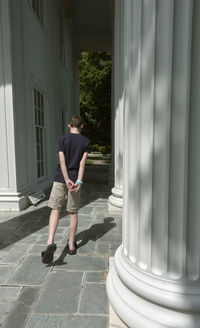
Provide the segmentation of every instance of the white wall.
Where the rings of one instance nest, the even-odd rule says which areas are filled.
[[[59,12],[65,15],[65,8],[61,1],[44,1],[44,26],[40,23],[31,7],[29,0],[22,0],[21,5],[22,15],[22,34],[21,32],[24,63],[24,69],[25,103],[23,107],[21,106],[16,107],[16,119],[17,125],[16,130],[23,132],[17,139],[17,147],[21,150],[17,153],[18,173],[18,187],[23,190],[24,187],[35,189],[45,188],[53,178],[55,168],[57,140],[61,132],[61,110],[64,106],[69,112],[71,105],[70,91],[72,80],[72,48],[70,36],[71,32],[67,23],[65,16],[63,17],[64,25],[64,33],[66,49],[65,48],[66,60],[66,67],[61,64],[59,56]],[[46,179],[38,185],[36,171],[35,135],[32,90],[35,86],[45,93],[46,106],[45,110],[46,114],[45,118],[46,132],[46,149],[47,171]],[[14,35],[13,40],[15,39],[17,31],[15,27],[18,23],[15,18],[16,11],[13,7]],[[27,167],[29,172],[25,175],[20,168],[26,158]],[[18,79],[22,80],[20,74],[16,74],[15,85],[18,85]],[[26,128],[23,120],[18,119],[19,115],[26,117]],[[25,145],[21,144],[25,138],[27,140]],[[14,64],[18,65],[18,59]],[[19,84],[22,84],[20,80]]]
[[[11,113],[14,113],[14,125],[12,122],[12,117],[5,117],[5,104],[1,113],[1,119],[7,124],[2,124],[2,138],[4,138],[0,148],[4,153],[7,160],[2,161],[1,168],[2,177],[0,188],[6,192],[9,187],[8,179],[15,180],[13,190],[18,193],[28,195],[37,190],[46,188],[51,184],[55,171],[57,160],[56,150],[59,135],[62,133],[62,119],[61,110],[66,109],[66,120],[72,114],[74,108],[72,91],[73,87],[72,43],[71,32],[71,26],[65,2],[61,0],[57,1],[52,1],[44,0],[44,25],[41,24],[32,8],[29,0],[17,0],[13,1],[6,1],[8,16],[10,19],[10,27],[11,31],[10,36],[11,58],[6,58],[9,63],[11,72],[9,81],[11,88],[6,90],[13,96],[13,101],[11,105]],[[46,159],[46,173],[44,179],[37,180],[35,129],[33,101],[33,88],[35,87],[45,94]],[[13,166],[17,169],[14,178],[8,176],[8,172],[7,137],[7,125],[10,130],[14,129],[13,134],[13,149],[16,148],[16,156],[14,150],[12,152]],[[59,13],[62,14],[64,24],[65,60],[65,66],[61,63],[59,55]],[[0,93],[1,106],[5,96],[5,82],[1,78]],[[2,41],[2,32],[0,29],[0,42],[6,50],[10,44]],[[5,66],[5,60],[0,54],[0,68]],[[2,19],[5,10],[1,4]],[[3,36],[7,41],[7,35]],[[7,24],[9,27],[9,20]]]

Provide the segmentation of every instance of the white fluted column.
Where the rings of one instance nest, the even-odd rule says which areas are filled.
[[[122,208],[123,204],[123,109],[124,105],[123,84],[123,54],[124,56],[123,47],[123,0],[116,0],[114,12],[115,12],[114,25],[114,52],[113,57],[114,63],[113,67],[114,71],[114,111],[113,115],[114,123],[114,186],[112,189],[112,194],[109,198],[109,203],[117,207]]]
[[[0,129],[1,133],[0,144],[0,152],[1,156],[0,165],[0,211],[19,211],[27,206],[27,196],[22,196],[19,190],[19,175],[17,169],[17,163],[18,165],[16,150],[16,136],[15,127],[16,123],[15,110],[15,101],[17,97],[15,94],[16,90],[15,87],[14,64],[12,53],[14,46],[13,39],[11,1],[4,1],[0,0]]]
[[[200,226],[200,128],[200,94],[199,90],[200,80],[200,1],[176,0],[161,1],[149,0],[125,0],[124,5],[124,47],[125,51],[124,68],[124,89],[125,95],[124,110],[124,188],[123,231],[123,243],[116,252],[114,264],[107,278],[107,292],[112,305],[119,316],[129,327],[138,328],[200,328],[200,240],[199,236]]]

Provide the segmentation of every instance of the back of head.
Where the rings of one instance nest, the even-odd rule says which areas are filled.
[[[83,122],[82,118],[78,115],[72,115],[69,121],[69,125],[72,127],[80,129],[83,124]]]

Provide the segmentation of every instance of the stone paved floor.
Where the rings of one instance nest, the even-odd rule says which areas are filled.
[[[36,207],[31,206],[23,212],[17,213],[0,213],[0,328],[7,328],[96,328],[108,328],[108,302],[106,292],[105,283],[108,270],[108,262],[109,256],[113,256],[114,252],[121,242],[121,214],[108,213],[107,200],[111,189],[108,183],[109,166],[98,166],[92,165],[86,167],[85,182],[82,192],[82,206],[79,212],[79,225],[76,238],[79,244],[77,255],[73,256],[67,255],[66,244],[68,238],[69,216],[64,210],[62,211],[55,241],[57,245],[57,249],[53,263],[46,265],[41,262],[41,252],[46,246],[48,231],[48,222],[50,210],[47,206],[47,201],[44,201]]]

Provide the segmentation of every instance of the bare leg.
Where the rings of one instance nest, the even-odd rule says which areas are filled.
[[[47,245],[49,245],[53,243],[54,243],[54,238],[58,223],[59,216],[60,212],[60,210],[56,209],[57,210],[53,209],[52,208],[51,214],[49,220],[49,235],[47,243]]]
[[[78,213],[70,213],[70,234],[69,245],[69,249],[72,250],[74,249],[74,241],[77,228],[78,222]]]

